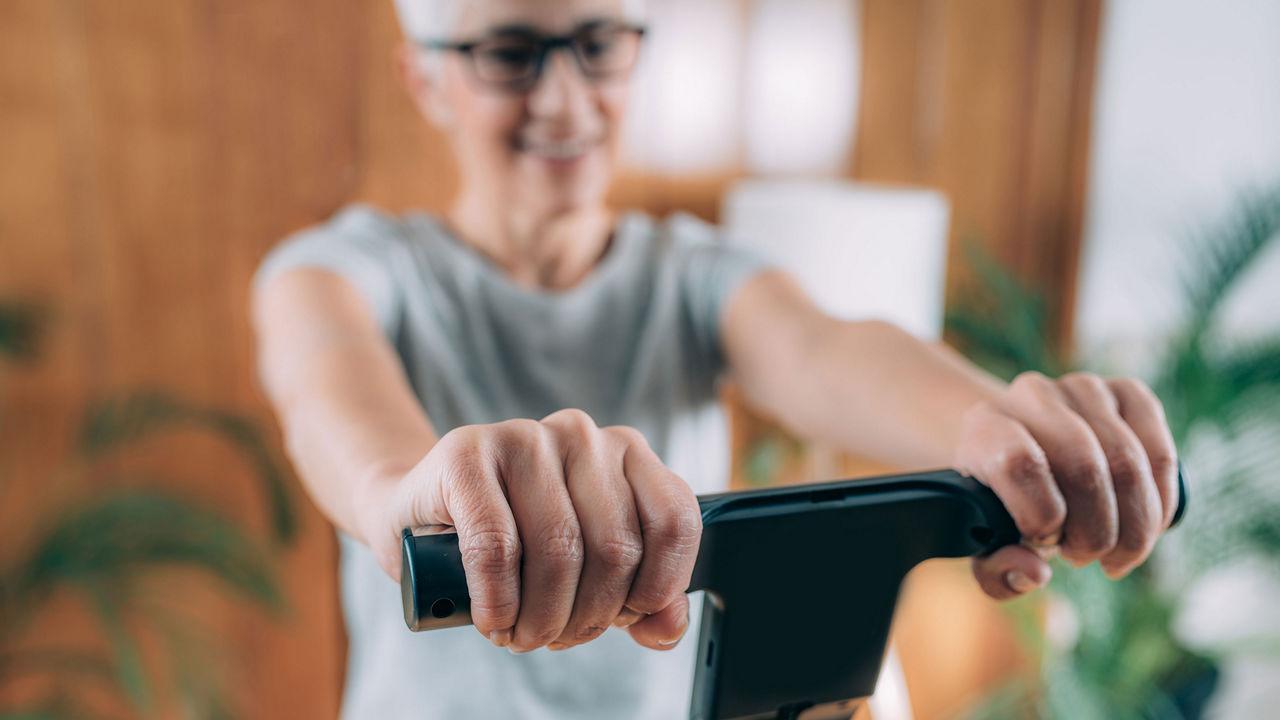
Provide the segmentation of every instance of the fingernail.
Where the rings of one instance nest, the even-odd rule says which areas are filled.
[[[558,642],[554,642],[548,645],[547,644],[547,649],[553,651],[558,651],[567,649],[571,646],[564,643]]]
[[[490,639],[493,644],[498,647],[505,647],[509,645],[512,639],[512,631],[508,629],[492,631],[489,636]]]
[[[689,619],[687,615],[683,619],[678,635],[674,639],[666,641],[658,641],[657,644],[662,647],[669,647],[674,645],[680,641],[687,632],[689,624]]]
[[[1104,573],[1110,580],[1119,580],[1128,575],[1132,568],[1121,566],[1122,567],[1104,568]]]
[[[1005,575],[1005,580],[1008,586],[1016,592],[1021,593],[1029,592],[1038,589],[1039,585],[1023,572],[1015,569],[1008,571]]]
[[[508,647],[509,652],[515,655],[522,655],[531,652],[531,649],[519,649],[512,647]]]
[[[1042,547],[1051,547],[1056,546],[1060,543],[1061,537],[1060,531],[1046,535],[1031,539],[1031,542],[1036,545]]]
[[[628,608],[623,608],[622,610],[614,621],[614,626],[622,628],[628,627],[636,622],[643,617],[641,614]]]

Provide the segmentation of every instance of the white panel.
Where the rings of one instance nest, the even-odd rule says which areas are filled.
[[[1229,210],[1238,191],[1280,181],[1280,4],[1271,0],[1125,0],[1105,4],[1091,155],[1091,171],[1076,327],[1081,346],[1087,354],[1107,349],[1120,370],[1140,373],[1161,339],[1184,315],[1178,273],[1192,271],[1181,262],[1185,242],[1204,242],[1201,233],[1214,218]],[[1276,328],[1280,318],[1280,257],[1273,257],[1228,309],[1227,316],[1236,333],[1255,333]]]
[[[856,115],[859,84],[858,3],[853,0],[754,0],[746,53],[745,134],[748,169],[756,174],[837,175],[845,168],[856,127]]]
[[[824,312],[843,319],[884,319],[922,338],[937,338],[941,336],[946,246],[949,210],[944,196],[931,190],[880,187],[839,181],[751,180],[737,184],[726,196],[723,217],[729,238],[769,254],[796,277]]]
[[[741,148],[743,16],[740,0],[649,0],[649,31],[641,61],[635,76],[631,111],[627,125],[625,162],[630,166],[670,173],[691,173],[733,169],[740,163]]]

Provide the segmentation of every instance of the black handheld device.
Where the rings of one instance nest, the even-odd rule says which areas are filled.
[[[1022,540],[1013,520],[993,491],[972,478],[950,469],[699,496],[704,533],[689,590],[706,590],[698,642],[690,720],[847,720],[875,689],[901,584],[908,572],[923,560],[984,555]],[[469,597],[455,533],[416,535],[404,530],[401,583],[404,616],[409,629],[419,631],[470,624]],[[1181,466],[1175,525],[1184,514],[1187,498]]]

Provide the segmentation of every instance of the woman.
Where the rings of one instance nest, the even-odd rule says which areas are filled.
[[[724,440],[713,385],[729,373],[753,403],[777,416],[796,432],[904,467],[960,467],[994,488],[1029,541],[974,563],[978,584],[995,599],[1011,598],[1048,582],[1046,556],[1056,549],[1078,566],[1097,560],[1115,578],[1144,561],[1175,510],[1175,452],[1157,399],[1139,382],[1078,374],[1055,380],[1027,373],[1006,387],[943,347],[926,344],[882,322],[839,322],[820,313],[790,278],[753,256],[715,239],[715,229],[682,215],[662,222],[634,213],[615,217],[603,205],[618,149],[630,75],[642,42],[633,4],[617,0],[399,0],[409,42],[398,57],[404,85],[424,115],[448,135],[461,169],[461,191],[444,218],[415,212],[399,218],[358,205],[284,243],[264,262],[257,278],[254,305],[262,380],[285,430],[289,453],[313,499],[341,531],[343,600],[351,638],[344,717],[498,718],[675,718],[686,712],[692,643],[677,644],[690,625],[687,586],[701,533],[694,491],[716,490],[726,476],[723,460],[701,451]],[[396,585],[401,527],[454,526],[463,549],[475,627],[412,636],[402,626]]]

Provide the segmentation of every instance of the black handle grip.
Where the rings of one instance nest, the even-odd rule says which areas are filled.
[[[1021,540],[1013,520],[994,492],[978,481],[950,470],[825,483],[724,493],[699,497],[705,529],[730,507],[779,512],[807,512],[827,501],[845,502],[855,497],[861,512],[874,512],[877,503],[900,510],[922,494],[943,492],[964,499],[954,506],[986,521],[978,524],[939,523],[937,532],[957,533],[962,525],[965,537],[940,538],[925,553],[934,558],[986,554]],[[416,632],[471,624],[470,599],[456,532],[415,535],[407,527],[402,534],[402,564],[401,585],[404,616],[408,628]],[[1178,504],[1170,527],[1179,524],[1186,510],[1187,493],[1181,464],[1178,469]],[[918,534],[932,530],[903,524],[903,531]],[[695,567],[694,586],[699,578],[708,576],[707,568]]]

